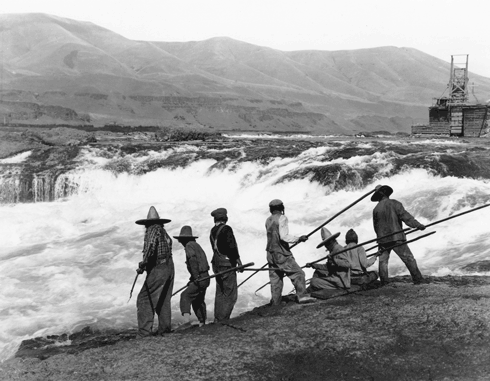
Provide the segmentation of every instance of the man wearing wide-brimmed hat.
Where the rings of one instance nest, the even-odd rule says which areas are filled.
[[[219,208],[210,213],[214,220],[215,226],[211,229],[210,236],[210,240],[213,251],[212,267],[215,274],[219,272],[227,270],[233,267],[242,265],[235,237],[232,228],[227,224],[228,218],[226,208]],[[235,271],[231,271],[216,278],[215,311],[214,309],[215,322],[227,320],[230,318],[232,312],[238,296],[237,276]]]
[[[171,221],[167,219],[161,219],[156,211],[155,207],[151,206],[146,219],[137,220],[135,224],[144,225],[146,228],[143,252],[143,259],[139,266],[138,273],[142,273],[146,270],[147,276],[143,286],[138,296],[137,301],[138,337],[144,337],[152,334],[152,328],[154,320],[154,314],[158,314],[158,329],[153,333],[161,335],[171,331],[171,298],[174,280],[174,264],[172,258],[172,241],[162,225]]]
[[[387,185],[377,185],[370,201],[378,202],[373,211],[373,221],[374,229],[378,237],[383,237],[378,240],[379,248],[379,272],[381,283],[385,284],[389,282],[388,273],[388,264],[391,247],[406,241],[406,236],[402,229],[402,222],[412,228],[416,228],[423,231],[426,227],[418,221],[409,213],[404,208],[401,202],[389,198],[393,191],[391,187]],[[418,267],[415,259],[408,245],[403,244],[392,249],[404,263],[411,274],[414,284],[426,283]]]
[[[269,271],[269,275],[271,287],[271,301],[272,305],[280,305],[282,300],[283,280],[284,276],[288,276],[295,287],[296,293],[296,298],[299,303],[309,302],[315,299],[306,294],[305,274],[296,261],[289,248],[289,243],[304,242],[309,238],[305,235],[297,237],[289,233],[288,220],[285,214],[285,208],[283,202],[278,199],[274,199],[269,204],[269,210],[271,214],[267,219],[265,224],[267,235],[267,243],[266,250],[269,267],[278,268],[282,270]]]
[[[310,267],[315,269],[314,273],[309,286],[309,291],[316,291],[324,289],[349,289],[351,285],[350,274],[351,263],[349,262],[348,251],[337,255],[334,254],[344,249],[336,240],[340,233],[336,233],[332,235],[330,231],[324,226],[321,231],[322,242],[316,247],[319,248],[325,246],[330,253],[325,264],[313,263],[314,264],[307,263],[305,267]]]
[[[210,283],[209,279],[200,281],[199,279],[204,278],[209,276],[209,266],[206,255],[202,248],[196,241],[197,236],[193,235],[191,226],[182,226],[179,236],[173,236],[184,246],[186,255],[186,262],[187,268],[190,274],[189,284],[186,290],[182,292],[180,302],[180,310],[186,321],[185,325],[190,325],[190,317],[191,305],[199,322],[199,327],[205,324],[207,315],[205,299],[206,291]]]

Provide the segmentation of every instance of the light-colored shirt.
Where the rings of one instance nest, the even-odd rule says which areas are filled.
[[[289,234],[288,220],[286,216],[282,214],[279,218],[279,233],[281,240],[282,240],[289,243],[293,243],[297,242],[299,238],[296,236]]]

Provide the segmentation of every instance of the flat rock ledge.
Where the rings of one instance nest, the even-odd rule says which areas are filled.
[[[388,285],[380,288],[378,283],[368,289],[347,293],[335,293],[330,298],[309,304],[299,305],[285,298],[282,306],[261,306],[230,320],[224,324],[210,324],[200,328],[194,327],[162,336],[135,340],[135,330],[120,332],[95,332],[88,328],[72,336],[61,335],[25,341],[15,357],[0,364],[0,380],[305,380],[488,380],[490,373],[490,276],[448,276],[430,278],[431,284],[413,285],[407,277],[397,277]]]

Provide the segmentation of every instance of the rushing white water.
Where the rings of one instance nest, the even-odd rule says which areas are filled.
[[[232,163],[226,168],[214,168],[215,159],[198,160],[183,168],[161,168],[144,174],[116,173],[106,169],[112,159],[88,149],[81,158],[79,168],[60,177],[58,195],[66,194],[69,186],[71,196],[53,202],[0,205],[0,359],[4,360],[13,354],[22,340],[36,336],[74,332],[88,325],[104,328],[127,328],[136,326],[136,298],[145,276],[139,278],[131,301],[127,303],[137,264],[141,259],[144,230],[134,221],[146,217],[149,207],[154,205],[162,218],[172,219],[165,227],[171,236],[178,234],[182,225],[191,225],[210,261],[212,253],[208,235],[213,223],[210,212],[218,207],[228,208],[229,224],[234,229],[243,263],[255,262],[257,268],[265,263],[265,237],[264,223],[269,214],[267,205],[271,199],[280,198],[285,202],[291,233],[298,235],[309,233],[333,215],[369,191],[378,183],[388,183],[394,190],[392,197],[403,202],[406,208],[422,223],[428,223],[485,203],[490,192],[490,185],[487,181],[450,177],[437,177],[422,169],[409,169],[391,176],[387,175],[390,166],[384,153],[367,157],[359,156],[335,161],[360,167],[368,163],[386,163],[386,168],[378,173],[377,181],[361,189],[332,191],[330,187],[303,178],[277,183],[282,176],[304,165],[317,165],[319,157],[331,148],[326,146],[308,150],[293,158],[277,158],[266,163],[252,162]],[[490,251],[490,237],[486,231],[490,207],[433,227],[437,234],[410,245],[423,273],[433,275],[459,274],[463,265],[487,258]],[[355,228],[361,241],[374,238],[371,217],[374,204],[367,198],[327,225],[333,233],[341,231],[340,244],[348,228]],[[254,291],[268,280],[267,272],[261,272],[239,289],[239,298],[234,315],[268,302],[270,294],[267,287],[254,296]],[[325,255],[325,251],[314,248],[321,240],[319,232],[293,250],[299,265]],[[188,278],[182,246],[174,239],[173,249],[176,272],[175,289],[182,287]],[[133,168],[145,162],[166,157],[169,152],[151,152],[144,155],[129,157],[125,165]],[[407,274],[406,269],[395,254],[390,260],[390,275]],[[207,293],[208,319],[213,319],[214,281]],[[174,322],[179,323],[178,295],[172,302]],[[238,274],[239,282],[251,273]],[[286,280],[285,293],[293,288]],[[185,146],[177,149],[192,151],[193,147]],[[306,269],[308,278],[313,271]]]

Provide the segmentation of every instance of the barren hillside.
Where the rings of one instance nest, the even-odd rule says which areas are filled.
[[[410,124],[427,120],[427,108],[435,98],[443,93],[449,78],[449,64],[412,48],[383,47],[350,51],[304,51],[286,52],[254,45],[224,37],[192,42],[157,42],[133,41],[93,24],[42,14],[0,15],[0,52],[3,62],[0,74],[0,119],[9,123],[41,124],[52,123],[104,125],[110,123],[129,125],[152,125],[199,128],[212,130],[326,133],[348,133],[374,130],[409,131]],[[490,92],[490,79],[471,74],[471,81],[478,85],[475,90],[478,99],[488,99]]]

